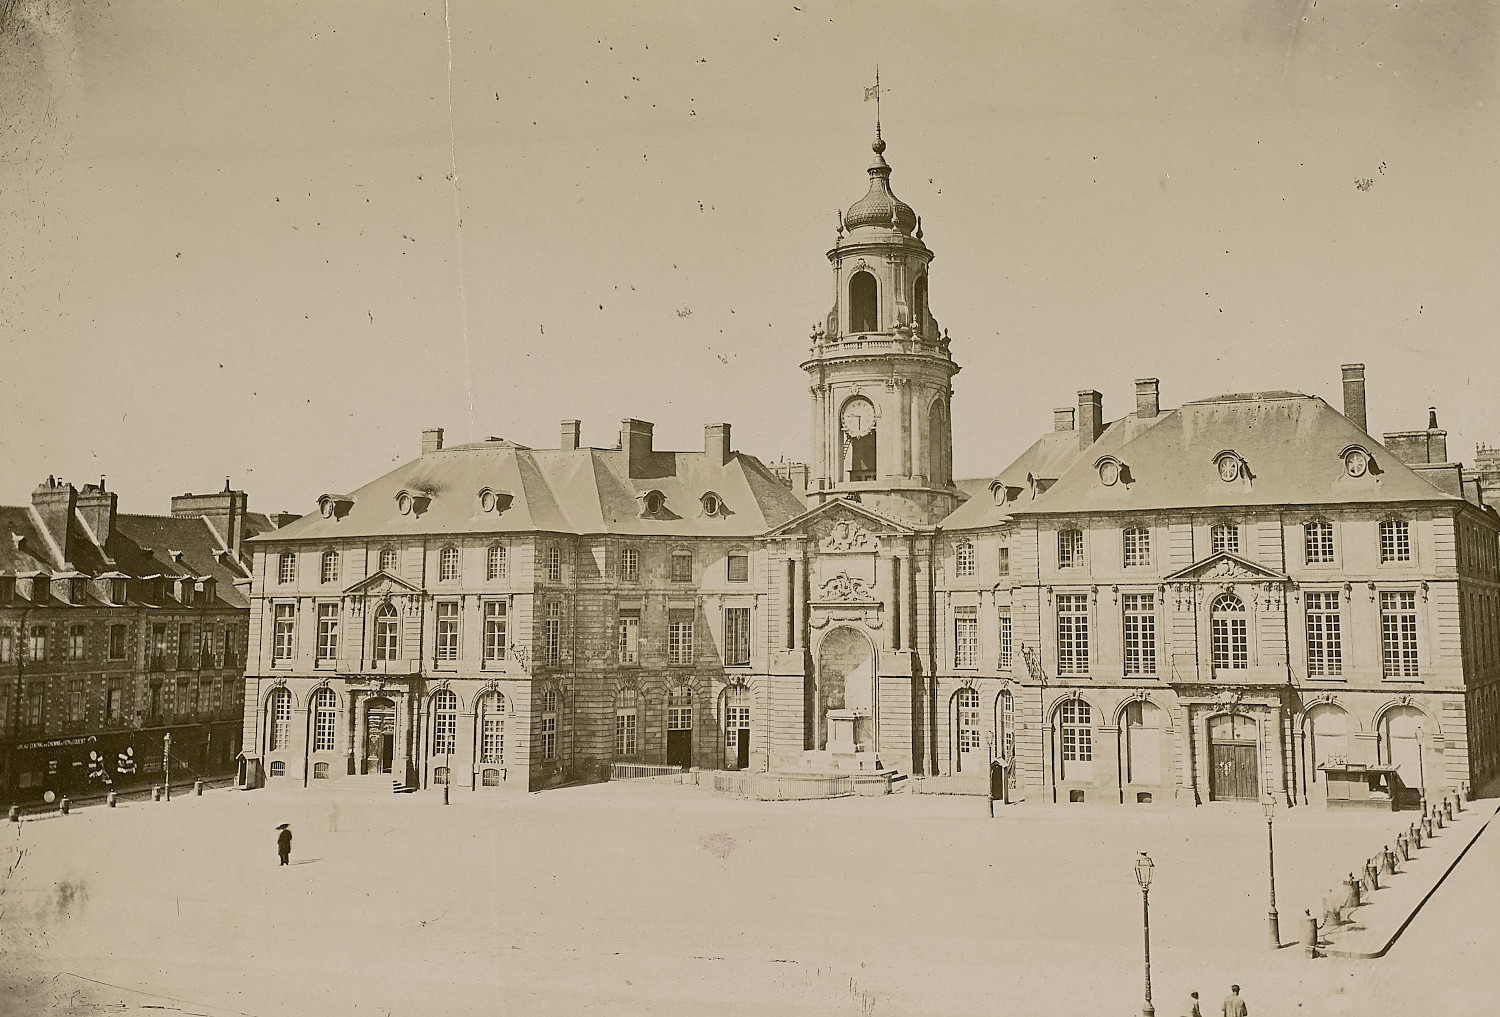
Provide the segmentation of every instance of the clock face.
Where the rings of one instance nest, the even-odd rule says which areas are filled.
[[[1231,456],[1226,456],[1218,461],[1218,471],[1222,481],[1229,482],[1234,480],[1240,475],[1240,464],[1238,460]]]
[[[850,438],[862,438],[869,434],[874,428],[874,418],[873,409],[868,403],[856,402],[850,404],[844,411],[841,418],[842,429]]]

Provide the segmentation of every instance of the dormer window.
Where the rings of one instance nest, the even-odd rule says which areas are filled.
[[[178,599],[183,606],[190,606],[193,602],[196,591],[196,584],[193,579],[184,577],[176,582],[179,588]]]
[[[1124,480],[1128,480],[1128,471],[1125,465],[1114,456],[1104,456],[1095,463],[1101,482],[1104,486],[1113,486]]]
[[[86,580],[82,578],[74,578],[70,580],[69,602],[75,605],[81,605],[85,598]]]
[[[703,494],[701,502],[704,515],[712,517],[720,516],[724,514],[724,507],[721,499],[713,491]]]
[[[1231,450],[1223,450],[1215,456],[1214,461],[1216,471],[1221,480],[1227,483],[1239,480],[1245,471],[1245,465],[1243,460],[1238,454]]]
[[[480,510],[485,513],[496,512],[503,512],[511,505],[512,497],[509,493],[495,491],[489,487],[482,487],[478,493],[478,499]]]
[[[408,491],[402,490],[396,495],[396,501],[398,513],[404,516],[412,514],[415,504],[415,499]]]
[[[335,519],[341,518],[347,514],[353,503],[353,496],[325,493],[318,498],[318,508],[320,513],[324,518]]]
[[[116,605],[122,605],[126,603],[128,590],[127,580],[123,579],[113,579],[110,584],[111,598],[111,602]]]
[[[38,604],[46,602],[50,596],[50,576],[38,575],[32,579],[32,602]]]
[[[1346,474],[1352,478],[1359,478],[1371,473],[1377,472],[1373,458],[1366,448],[1358,445],[1352,445],[1345,448],[1340,454],[1344,462]]]
[[[216,581],[212,578],[205,578],[200,581],[199,592],[203,600],[209,603],[214,601],[216,593]]]
[[[665,496],[658,490],[653,490],[645,493],[641,500],[643,508],[645,514],[652,515],[660,514],[665,508]]]

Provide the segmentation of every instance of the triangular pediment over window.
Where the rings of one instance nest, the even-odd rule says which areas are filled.
[[[805,537],[817,540],[820,550],[831,553],[846,551],[878,551],[881,538],[914,534],[919,531],[911,525],[892,519],[848,499],[835,499],[814,508],[763,534],[768,538]]]
[[[1246,581],[1250,582],[1285,581],[1289,578],[1283,573],[1270,569],[1228,552],[1219,552],[1163,578],[1165,583],[1186,582]]]
[[[360,580],[344,589],[344,595],[363,595],[378,596],[386,594],[413,594],[421,592],[420,588],[381,569],[370,576]]]

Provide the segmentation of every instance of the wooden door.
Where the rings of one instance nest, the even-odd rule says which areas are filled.
[[[1257,801],[1259,797],[1258,765],[1256,744],[1250,743],[1221,743],[1215,742],[1210,744],[1210,796],[1212,800],[1222,801],[1226,800]]]
[[[747,726],[737,730],[737,751],[736,768],[742,770],[747,769],[749,765],[750,739],[750,730]]]
[[[667,764],[686,768],[691,766],[691,730],[668,730],[667,735]]]

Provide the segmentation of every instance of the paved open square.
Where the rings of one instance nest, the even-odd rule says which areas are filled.
[[[208,1014],[854,1014],[1137,1013],[1142,995],[1141,895],[1131,869],[1137,851],[1149,851],[1157,866],[1151,890],[1153,986],[1159,1013],[1170,1013],[1192,988],[1214,1009],[1232,981],[1240,983],[1255,1014],[1489,1013],[1496,979],[1490,970],[1416,970],[1399,948],[1383,961],[1306,960],[1297,947],[1266,948],[1266,826],[1258,807],[1185,810],[1016,805],[989,820],[983,799],[912,794],[815,802],[748,802],[699,787],[642,782],[605,784],[524,797],[421,794],[228,791],[84,812],[4,828],[5,1013],[118,1013],[120,1004]],[[1394,836],[1411,816],[1296,808],[1277,818],[1277,877],[1284,943],[1295,940],[1297,916],[1343,873]],[[295,833],[290,866],[279,867],[275,842],[280,822]],[[1493,853],[1461,864],[1494,868]]]

